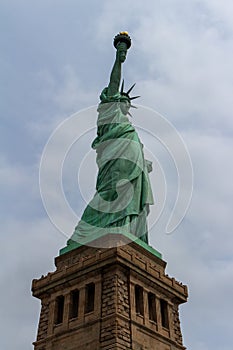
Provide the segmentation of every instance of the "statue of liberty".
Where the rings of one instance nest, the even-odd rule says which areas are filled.
[[[151,162],[144,159],[143,147],[138,135],[129,118],[131,115],[129,111],[132,106],[131,101],[140,96],[130,97],[130,94],[135,84],[125,93],[123,80],[120,89],[121,77],[121,71],[122,65],[126,59],[127,51],[131,45],[131,40],[127,32],[120,32],[114,39],[114,45],[116,49],[116,58],[111,72],[109,84],[102,92],[100,96],[100,102],[98,107],[97,136],[92,144],[92,148],[96,151],[97,155],[98,174],[96,185],[96,192],[93,198],[87,206],[71,238],[68,242],[68,245],[74,241],[81,242],[93,237],[100,236],[110,233],[132,234],[148,244],[147,216],[149,212],[149,205],[153,204],[153,197],[148,173],[152,170]]]

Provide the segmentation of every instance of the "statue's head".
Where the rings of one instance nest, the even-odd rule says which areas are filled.
[[[129,93],[131,92],[135,85],[134,83],[131,88],[126,92],[124,92],[124,79],[122,82],[120,94],[121,94],[120,102],[122,103],[120,105],[122,113],[126,115],[126,114],[130,114],[129,111],[130,107],[137,108],[131,104],[131,101],[135,99],[141,97],[139,96],[130,97]]]
[[[129,109],[130,111],[131,104],[130,100],[129,100],[126,98],[122,98],[120,101],[120,106],[121,112],[125,115],[129,114]]]

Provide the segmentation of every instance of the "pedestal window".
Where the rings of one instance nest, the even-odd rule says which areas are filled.
[[[168,311],[168,305],[166,301],[162,299],[160,301],[161,317],[162,328],[163,327],[168,329],[169,328]]]
[[[157,322],[156,304],[156,299],[155,294],[149,292],[148,295],[148,306],[149,316],[149,320],[156,322]]]
[[[55,314],[55,324],[61,324],[63,322],[64,308],[64,297],[63,295],[56,297]]]
[[[94,311],[94,307],[95,291],[95,284],[93,283],[89,283],[91,284],[87,284],[85,290],[85,313],[88,313]]]
[[[79,317],[78,316],[79,306],[79,290],[75,290],[71,292],[70,299],[70,304],[69,317],[70,319]]]
[[[135,287],[135,301],[136,309],[136,313],[142,316],[144,316],[144,307],[143,292],[143,288],[141,286],[137,285]]]

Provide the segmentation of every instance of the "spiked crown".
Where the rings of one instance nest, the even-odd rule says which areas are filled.
[[[132,90],[136,84],[135,82],[126,93],[125,91],[124,93],[124,81],[123,79],[120,92],[123,102],[126,99],[131,103],[131,101],[140,97],[141,96],[136,96],[130,97],[129,94]],[[132,107],[135,107],[133,106],[131,104],[131,108]]]

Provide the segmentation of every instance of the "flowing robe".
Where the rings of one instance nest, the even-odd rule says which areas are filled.
[[[127,116],[123,114],[121,108],[120,93],[110,98],[107,95],[107,87],[101,94],[101,102],[98,107],[97,136],[92,144],[92,148],[96,150],[97,154],[98,175],[96,185],[96,193],[84,211],[81,220],[76,227],[71,240],[81,241],[84,238],[90,237],[94,234],[103,235],[106,233],[130,233],[138,237],[148,244],[147,227],[146,218],[149,212],[149,205],[153,203],[153,197],[148,174],[148,169],[151,168],[151,162],[144,159],[143,146],[134,127],[132,125]]]

